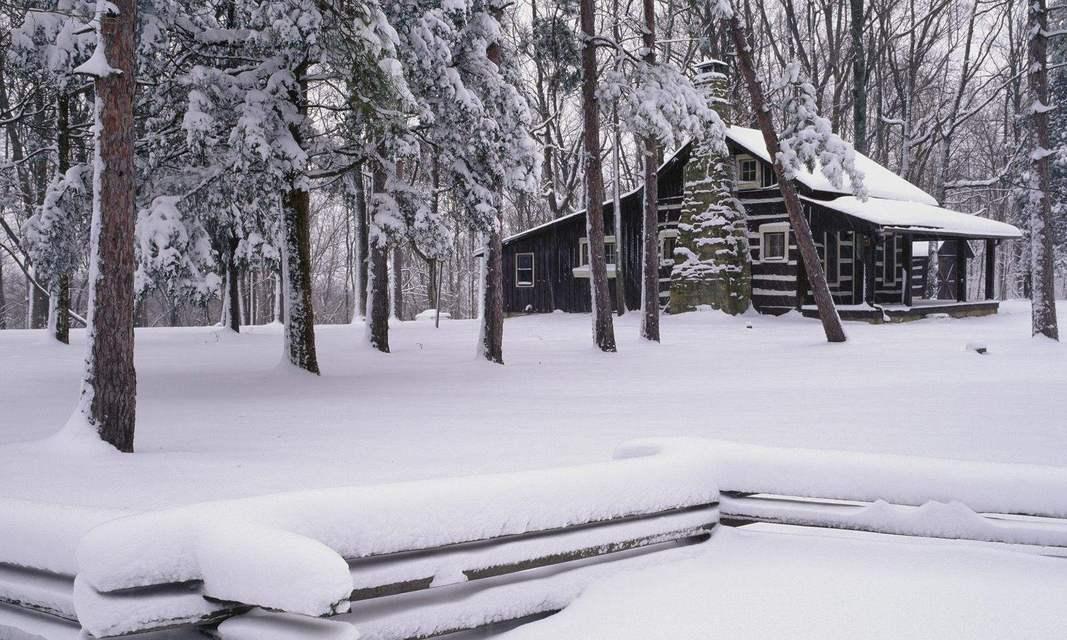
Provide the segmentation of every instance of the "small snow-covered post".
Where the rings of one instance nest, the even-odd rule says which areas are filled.
[[[93,56],[75,71],[94,77],[95,92],[95,135],[92,224],[89,270],[89,310],[87,322],[87,352],[78,411],[88,425],[96,430],[102,440],[125,452],[132,452],[134,443],[136,392],[136,375],[134,367],[134,247],[135,213],[134,115],[137,7],[136,0],[97,0],[98,43]]]
[[[1054,153],[1051,149],[1048,112],[1052,109],[1049,99],[1047,60],[1048,18],[1046,0],[1033,0],[1028,3],[1028,85],[1031,100],[1029,108],[1030,157],[1031,165],[1028,203],[1031,240],[1032,285],[1031,290],[1032,312],[1032,334],[1058,340],[1058,329],[1055,302],[1055,280],[1052,218],[1051,157]]]

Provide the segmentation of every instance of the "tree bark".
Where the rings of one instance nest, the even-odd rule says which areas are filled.
[[[1058,341],[1058,329],[1055,301],[1055,279],[1051,195],[1051,162],[1052,156],[1048,117],[1049,95],[1047,69],[1047,38],[1045,34],[1048,29],[1046,0],[1033,0],[1028,6],[1028,30],[1030,37],[1028,44],[1028,82],[1032,100],[1030,117],[1031,141],[1030,221],[1032,276],[1031,298],[1032,304],[1032,336],[1039,334]]]
[[[54,274],[51,289],[52,307],[50,311],[49,325],[55,339],[64,344],[69,344],[69,337],[70,319],[69,315],[70,303],[70,293],[69,289],[70,277],[69,273]],[[57,169],[60,175],[64,175],[70,168],[70,154],[69,97],[65,94],[60,94],[57,104],[57,148],[58,164]]]
[[[392,314],[398,320],[404,320],[403,281],[402,277],[403,271],[403,249],[402,245],[398,244],[392,248],[392,291],[391,295],[392,307]]]
[[[104,46],[107,62],[118,72],[95,79],[97,122],[95,161],[93,226],[90,262],[90,293],[86,365],[81,394],[81,412],[103,440],[121,451],[132,452],[134,444],[136,393],[136,374],[134,366],[134,240],[135,218],[134,114],[137,7],[136,0],[111,0],[118,14],[106,13],[100,17],[98,46]]]
[[[314,327],[314,313],[312,299],[310,236],[310,194],[297,175],[290,176],[291,185],[282,198],[285,251],[286,316],[285,333],[288,360],[293,365],[314,374],[319,374]],[[297,106],[301,116],[300,121],[290,125],[290,131],[296,143],[302,147],[304,143],[302,126],[307,114],[307,84],[304,78],[307,68],[306,62],[295,70],[300,85],[292,89],[290,98]]]
[[[498,189],[496,196],[497,207],[495,223],[486,235],[483,251],[483,286],[481,306],[481,322],[479,348],[481,357],[491,362],[503,364],[502,347],[504,318],[503,299],[503,273],[502,254],[503,200]],[[486,53],[489,60],[499,68],[502,63],[502,48],[499,42],[493,42],[488,45]],[[494,18],[499,19],[503,8],[497,7],[492,10]]]
[[[645,340],[660,342],[659,270],[658,205],[658,187],[657,160],[659,153],[657,141],[649,135],[643,141],[644,197],[643,212],[642,265],[642,302],[643,310],[641,328],[641,335]],[[643,9],[645,24],[643,39],[645,54],[644,60],[648,65],[656,64],[655,9],[655,0],[643,0]]]
[[[7,308],[4,277],[3,272],[3,267],[4,257],[0,254],[0,330],[7,330]]]
[[[590,279],[594,342],[602,352],[615,352],[616,347],[607,278],[605,254],[603,202],[603,175],[601,161],[599,102],[596,94],[597,76],[596,48],[593,42],[595,35],[595,0],[581,0],[580,9],[583,40],[581,56],[582,70],[582,93],[584,160],[586,191],[586,219],[591,277]]]
[[[366,190],[362,161],[354,170],[355,174],[354,179],[357,231],[357,249],[356,253],[358,262],[357,271],[357,281],[358,315],[365,318],[367,313],[367,291],[369,255],[369,229]]]
[[[809,224],[803,214],[801,203],[793,183],[786,178],[784,168],[778,158],[779,142],[763,92],[760,82],[756,76],[747,36],[739,18],[735,15],[727,20],[736,53],[737,63],[746,84],[769,155],[774,159],[773,166],[790,222],[814,296],[821,322],[829,342],[846,342],[846,336],[828,287]]]
[[[852,88],[853,104],[854,147],[857,152],[866,154],[868,149],[867,140],[867,119],[866,58],[863,39],[864,25],[864,5],[863,0],[850,0],[851,14],[851,41],[853,52],[853,84]]]
[[[236,251],[240,241],[234,236],[230,236],[227,245],[226,268],[226,299],[222,302],[226,306],[225,325],[235,333],[239,333],[241,325],[240,290],[238,283],[238,271],[236,261]]]
[[[372,347],[384,353],[389,353],[389,298],[388,275],[389,252],[385,238],[377,237],[370,241],[368,270],[367,333],[369,341]],[[387,173],[384,168],[376,163],[373,172],[373,193],[377,194],[386,192]]]

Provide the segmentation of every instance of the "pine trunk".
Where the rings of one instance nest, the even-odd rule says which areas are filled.
[[[404,320],[403,281],[403,254],[402,246],[398,245],[392,249],[392,308],[393,316],[398,320]]]
[[[356,216],[357,270],[356,268],[357,278],[356,291],[358,315],[365,318],[367,313],[367,292],[369,253],[369,231],[366,190],[363,172],[363,164],[359,163],[354,171],[355,208]]]
[[[1047,9],[1045,0],[1034,0],[1029,5],[1028,81],[1031,97],[1031,152],[1030,213],[1032,284],[1031,292],[1032,308],[1032,332],[1058,341],[1058,328],[1055,303],[1055,284],[1051,189],[1051,162],[1052,156],[1048,113],[1049,97],[1047,67]]]
[[[239,242],[236,237],[231,237],[227,243],[225,299],[222,304],[226,305],[225,318],[225,325],[235,333],[239,333],[241,325],[240,292],[238,282],[238,272],[236,262],[236,252]]]
[[[290,178],[293,184],[283,196],[283,229],[285,248],[286,317],[285,332],[288,359],[291,364],[314,374],[319,374],[314,327],[314,314],[312,296],[310,238],[310,194],[295,175]],[[296,69],[296,75],[300,80],[299,86],[293,89],[290,98],[296,104],[302,117],[300,122],[289,125],[295,143],[303,147],[304,141],[301,126],[306,115],[307,87],[303,77],[306,71],[306,64]]]
[[[389,251],[384,237],[377,237],[370,240],[367,283],[368,290],[367,311],[367,336],[372,347],[384,353],[389,353],[389,290],[388,281]],[[383,167],[375,165],[373,176],[373,190],[375,194],[384,193],[386,189],[387,174]]]
[[[584,169],[586,188],[586,217],[591,277],[590,281],[592,305],[594,342],[602,352],[616,352],[605,256],[603,201],[603,175],[601,161],[599,102],[596,95],[597,75],[596,48],[593,41],[595,34],[595,0],[581,0],[580,6],[583,41],[581,57],[582,69],[582,93],[584,157]]]
[[[857,152],[866,154],[868,149],[867,142],[867,89],[866,58],[863,39],[864,25],[864,5],[863,0],[850,0],[851,16],[851,41],[853,53],[853,84],[852,88],[853,102],[854,147]]]
[[[801,203],[792,181],[786,178],[784,169],[778,157],[779,143],[760,82],[756,76],[750,47],[743,27],[738,17],[734,16],[727,21],[736,52],[736,60],[748,90],[757,119],[770,157],[774,159],[773,167],[783,198],[792,230],[796,238],[805,271],[812,288],[820,319],[829,342],[846,342],[846,336],[827,284],[809,224],[803,214]]]
[[[64,344],[69,344],[70,311],[70,293],[69,288],[70,276],[67,272],[53,275],[52,296],[54,309],[52,309],[53,316],[50,320],[50,326],[54,339]],[[69,114],[69,100],[67,94],[61,94],[57,103],[57,139],[58,173],[63,176],[70,169],[70,137]]]
[[[136,402],[136,374],[134,366],[134,242],[135,220],[134,112],[137,9],[135,0],[111,0],[118,13],[101,15],[99,27],[100,46],[104,46],[107,62],[119,72],[95,79],[97,126],[94,171],[94,203],[89,286],[90,291],[86,367],[82,388],[82,411],[89,424],[96,428],[102,440],[125,452],[133,452]]]
[[[502,347],[504,318],[503,299],[503,271],[502,252],[503,200],[499,191],[496,195],[497,210],[494,224],[487,234],[483,250],[482,283],[480,342],[479,346],[480,356],[491,362],[503,364]],[[502,48],[498,42],[493,42],[488,45],[486,53],[490,61],[499,68],[502,63]],[[499,19],[502,8],[502,4],[492,10],[495,18]]]
[[[645,340],[660,342],[659,269],[658,206],[658,186],[657,161],[659,153],[658,144],[654,138],[646,137],[643,141],[644,197],[643,218],[642,259],[642,301],[643,311],[641,329],[641,335]],[[645,26],[643,37],[646,63],[653,66],[656,62],[655,13],[654,0],[643,0],[643,7]]]

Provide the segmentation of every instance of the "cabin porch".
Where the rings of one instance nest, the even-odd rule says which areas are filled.
[[[830,201],[806,200],[806,210],[833,296],[842,319],[872,322],[903,322],[936,315],[963,317],[995,314],[999,307],[996,297],[996,251],[1000,241],[1018,237],[1018,230],[1006,224],[925,204],[872,199],[862,202],[851,197]],[[806,317],[817,317],[813,294],[804,281],[798,289],[805,292],[800,310]],[[969,283],[968,266],[975,258],[982,261],[981,278]]]

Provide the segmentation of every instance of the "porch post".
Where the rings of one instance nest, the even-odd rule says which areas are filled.
[[[912,279],[913,261],[913,255],[912,236],[905,234],[900,237],[903,243],[902,252],[902,263],[901,267],[903,274],[903,294],[902,301],[904,305],[910,307],[913,303]]]
[[[865,269],[864,277],[865,287],[865,302],[870,306],[874,306],[875,302],[876,280],[876,253],[878,241],[878,237],[877,232],[869,236],[865,236],[865,249],[864,257]],[[866,244],[869,239],[869,245]]]
[[[986,239],[985,262],[985,300],[991,300],[995,299],[995,276],[996,254],[996,248],[997,242],[993,239]]]
[[[956,300],[959,302],[965,302],[967,297],[967,270],[966,253],[968,249],[968,245],[966,240],[962,238],[956,238],[956,245],[955,267],[956,277]]]

